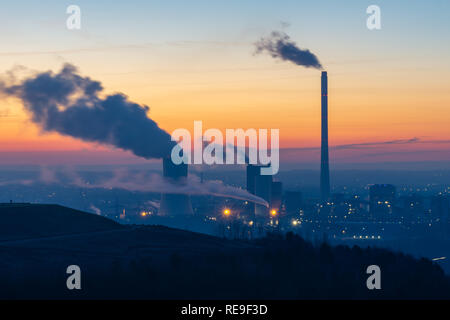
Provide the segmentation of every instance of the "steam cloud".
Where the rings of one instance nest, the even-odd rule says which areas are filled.
[[[208,195],[220,197],[224,197],[247,201],[269,207],[269,204],[263,199],[250,193],[243,189],[225,185],[220,181],[206,181],[202,183],[198,177],[190,175],[181,183],[174,183],[158,174],[153,174],[147,175],[140,173],[134,173],[127,170],[116,170],[112,178],[94,183],[81,182],[79,178],[72,181],[79,187],[98,188],[105,188],[110,189],[119,188],[131,191],[145,192],[164,193],[186,194],[191,195]]]
[[[111,145],[121,149],[133,152],[137,156],[145,158],[161,158],[169,155],[174,143],[168,133],[158,127],[157,123],[147,117],[149,107],[131,102],[124,94],[119,93],[100,98],[103,88],[101,83],[79,75],[75,66],[66,63],[59,73],[44,72],[28,78],[15,85],[0,83],[0,90],[4,94],[21,99],[26,110],[30,112],[32,121],[37,124],[46,132],[57,132],[63,135],[71,136],[85,141]]]
[[[201,182],[199,178],[191,175],[181,183],[174,183],[158,174],[120,169],[112,171],[110,177],[94,181],[87,181],[80,176],[75,170],[67,169],[62,172],[56,172],[46,168],[42,168],[39,181],[48,184],[60,184],[71,185],[83,188],[94,189],[100,188],[103,189],[122,189],[130,191],[158,193],[168,193],[198,195],[207,195],[230,198],[251,202],[268,207],[269,205],[265,200],[246,191],[246,190],[226,185],[219,181],[209,181]],[[63,178],[57,178],[62,174]]]
[[[6,79],[0,80],[0,92],[4,95],[19,98],[27,111],[31,112],[31,120],[40,126],[44,132],[57,132],[63,135],[74,137],[85,141],[111,145],[121,149],[133,152],[136,156],[147,158],[163,158],[169,156],[175,143],[167,132],[163,130],[151,119],[146,116],[150,107],[129,101],[126,95],[119,93],[101,98],[103,88],[100,82],[79,75],[75,66],[66,64],[58,74],[48,71],[29,76],[17,84],[14,71],[8,75]],[[94,183],[86,183],[74,172],[65,172],[69,173],[65,184],[74,185],[86,188],[116,188],[134,191],[162,193],[175,193],[197,195],[209,195],[239,199],[257,203],[268,206],[266,201],[241,189],[228,186],[219,181],[212,181],[201,183],[197,177],[189,177],[184,184],[175,184],[156,174],[149,176],[143,174],[138,175],[128,172],[116,173],[110,180]],[[49,183],[58,183],[53,171],[45,169],[41,173],[40,182]],[[37,181],[28,180],[0,181],[0,186],[14,184],[30,185]]]
[[[256,53],[259,54],[267,51],[272,57],[287,61],[293,62],[294,64],[310,68],[322,69],[322,66],[315,54],[314,54],[307,49],[300,49],[295,42],[294,43],[286,33],[277,31],[273,31],[269,37],[262,38],[255,44],[256,48]]]

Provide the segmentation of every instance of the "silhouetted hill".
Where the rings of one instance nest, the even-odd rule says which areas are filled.
[[[0,204],[0,240],[26,239],[27,238],[44,237],[75,233],[82,233],[100,231],[122,228],[120,224],[106,218],[57,205],[19,204]]]
[[[45,234],[60,232],[60,235],[26,240],[0,241],[0,298],[15,299],[27,298],[51,299],[247,299],[449,299],[450,295],[450,281],[439,266],[427,259],[416,259],[410,256],[383,249],[340,246],[332,247],[326,244],[315,246],[292,233],[285,236],[272,235],[262,239],[251,241],[227,240],[211,236],[158,226],[117,226],[109,221],[93,219],[91,215],[55,206],[52,211],[35,205],[26,215],[33,218],[21,220],[26,226],[31,220],[34,225],[44,225],[59,212],[64,212],[72,223],[94,232],[79,233],[80,228],[68,228],[65,236],[55,225]],[[82,271],[82,291],[69,291],[66,287],[68,265],[79,265]],[[382,290],[370,291],[366,288],[367,267],[374,264],[380,266]],[[22,213],[25,208],[9,208],[9,216],[17,210]],[[97,227],[84,226],[92,221]],[[10,236],[14,235],[14,230],[9,230]]]

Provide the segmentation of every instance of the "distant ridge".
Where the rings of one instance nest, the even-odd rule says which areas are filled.
[[[13,203],[7,204],[0,204],[0,241],[15,240],[53,236],[111,230],[123,228],[123,226],[107,218],[77,210],[58,205],[44,204]]]

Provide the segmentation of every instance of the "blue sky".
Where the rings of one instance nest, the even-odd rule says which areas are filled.
[[[53,48],[93,44],[137,44],[153,42],[158,43],[176,41],[251,41],[258,35],[280,27],[280,21],[291,23],[288,32],[307,46],[313,46],[325,50],[329,48],[345,51],[355,48],[382,53],[383,48],[397,46],[405,51],[415,49],[416,53],[423,52],[427,53],[431,50],[428,46],[439,45],[440,49],[449,50],[447,38],[450,30],[450,22],[448,18],[450,11],[450,3],[444,0],[424,1],[363,1],[359,0],[337,1],[301,1],[297,0],[285,1],[252,0],[204,1],[141,1],[137,0],[121,1],[83,1],[29,1],[17,0],[2,6],[0,13],[0,24],[2,28],[3,52],[7,48]],[[76,4],[81,7],[83,16],[83,34],[70,34],[64,28],[66,16],[65,9],[69,4]],[[365,27],[366,9],[369,4],[376,4],[381,7],[383,28],[375,38]],[[370,35],[370,44],[367,40]]]

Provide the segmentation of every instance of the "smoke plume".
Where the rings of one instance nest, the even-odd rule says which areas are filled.
[[[277,58],[285,61],[289,61],[295,64],[309,68],[322,69],[322,66],[315,54],[314,54],[307,49],[302,49],[298,47],[296,43],[292,41],[286,33],[277,31],[273,31],[269,37],[262,38],[255,44],[256,48],[256,53],[259,54],[265,52],[269,53],[273,58]]]
[[[120,93],[108,95],[102,99],[101,95],[103,90],[101,83],[79,75],[75,66],[66,63],[59,73],[43,72],[27,78],[18,84],[0,83],[0,90],[3,94],[20,98],[26,110],[30,112],[32,121],[37,124],[46,132],[57,132],[63,135],[74,137],[89,142],[95,142],[109,145],[132,152],[139,157],[150,158],[160,158],[170,155],[170,151],[174,145],[168,133],[158,127],[157,123],[147,117],[148,106],[137,104],[128,100],[127,96]]]
[[[269,207],[269,204],[263,199],[250,193],[246,190],[226,185],[219,181],[209,181],[201,182],[199,177],[190,175],[181,183],[175,183],[158,174],[154,173],[147,174],[140,172],[133,172],[129,170],[115,170],[110,178],[99,181],[86,183],[80,179],[71,179],[71,183],[79,187],[86,188],[123,189],[131,191],[144,192],[149,192],[171,194],[206,195],[229,198],[252,202],[258,204]]]
[[[270,205],[263,199],[254,195],[243,189],[226,185],[221,181],[216,180],[202,181],[198,176],[190,175],[181,182],[175,182],[156,173],[145,170],[139,170],[117,169],[109,171],[105,171],[103,175],[87,178],[72,167],[65,167],[57,170],[46,167],[41,167],[40,173],[37,179],[20,180],[16,180],[5,182],[0,181],[0,186],[13,185],[25,185],[30,186],[36,184],[52,185],[56,186],[60,185],[76,187],[87,189],[120,189],[135,192],[163,193],[170,194],[180,194],[212,196],[229,198],[252,202],[258,204],[268,207]]]
[[[50,71],[29,76],[17,84],[15,78],[10,75],[0,83],[0,93],[5,95],[19,98],[27,111],[31,113],[31,120],[40,126],[44,132],[54,132],[86,141],[109,145],[132,152],[137,156],[145,158],[164,158],[170,155],[172,149],[175,144],[167,132],[158,127],[157,123],[147,117],[149,107],[131,102],[124,94],[119,93],[102,97],[103,88],[100,82],[79,75],[75,66],[66,64],[58,74]],[[142,192],[175,193],[197,195],[209,195],[234,198],[253,202],[268,206],[266,201],[241,189],[228,186],[218,181],[213,181],[201,183],[197,177],[189,177],[184,184],[175,184],[156,174],[149,176],[127,172],[119,172],[114,174],[112,178],[101,182],[87,183],[75,172],[67,171],[64,184],[73,185],[86,188],[116,188]],[[55,172],[45,168],[41,173],[39,181],[50,184],[58,182]],[[18,184],[31,184],[33,181],[13,181]]]

